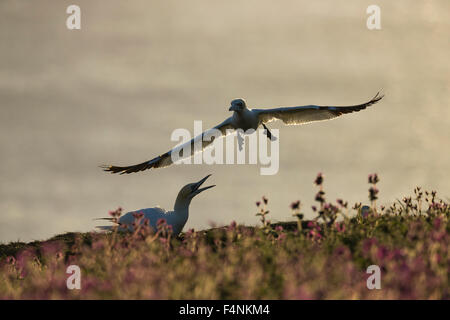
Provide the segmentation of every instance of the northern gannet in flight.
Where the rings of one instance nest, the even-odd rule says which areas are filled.
[[[135,214],[143,214],[143,219],[141,219],[140,223],[144,223],[145,218],[149,220],[149,224],[156,232],[157,228],[157,224],[160,219],[164,219],[168,225],[172,226],[173,234],[176,236],[181,232],[188,219],[189,213],[189,206],[193,198],[200,193],[216,185],[212,185],[203,188],[199,188],[207,179],[210,175],[207,175],[206,177],[195,183],[191,183],[184,186],[179,192],[175,202],[173,211],[167,211],[158,207],[150,208],[129,212],[119,218],[117,222],[119,226],[119,230],[125,231],[128,230],[133,231],[132,225],[135,220]],[[102,230],[112,230],[113,226],[98,226],[96,227]],[[99,218],[102,220],[106,220],[113,221],[113,218]]]
[[[202,145],[202,150],[212,143],[215,139],[211,139],[205,142],[202,138],[214,129],[219,130],[223,136],[232,130],[241,129],[244,131],[251,129],[256,130],[260,125],[264,127],[266,135],[270,139],[275,139],[265,124],[277,120],[281,120],[288,125],[299,125],[317,121],[329,120],[340,116],[343,114],[355,112],[362,110],[376,103],[385,96],[378,93],[371,100],[363,104],[348,106],[321,106],[313,105],[289,107],[284,107],[268,109],[249,109],[244,99],[232,99],[229,111],[233,111],[233,115],[215,127],[204,132],[185,144],[191,144],[191,156],[195,153],[194,142],[200,140]],[[115,166],[109,165],[100,167],[105,171],[113,173],[127,174],[142,171],[153,168],[160,168],[169,166],[173,163],[171,155],[175,148],[167,152],[150,160],[139,164],[128,166]]]

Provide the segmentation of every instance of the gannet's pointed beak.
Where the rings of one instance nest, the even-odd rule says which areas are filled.
[[[196,195],[202,192],[215,186],[215,185],[208,186],[203,188],[200,188],[200,186],[212,175],[210,174],[208,175],[195,184],[194,189],[192,193],[195,195]]]
[[[232,106],[234,105],[230,106],[229,111],[236,111],[236,106]]]

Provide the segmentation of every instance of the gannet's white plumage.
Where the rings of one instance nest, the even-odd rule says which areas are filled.
[[[212,143],[214,139],[204,141],[203,136],[210,136],[212,129],[216,129],[220,131],[223,136],[231,131],[227,129],[241,129],[245,131],[252,129],[256,130],[260,125],[264,127],[266,135],[270,139],[275,139],[265,124],[277,120],[281,120],[288,125],[299,125],[317,121],[329,120],[338,117],[343,114],[355,112],[362,110],[376,103],[384,97],[377,92],[377,95],[369,101],[363,104],[348,106],[321,106],[313,105],[290,107],[284,107],[268,109],[251,109],[247,107],[246,102],[242,99],[236,99],[232,101],[229,111],[233,111],[233,115],[215,127],[204,132],[183,145],[177,147],[151,160],[135,165],[127,166],[123,167],[119,166],[102,166],[103,170],[113,173],[127,174],[153,168],[160,168],[168,166],[172,164],[172,152],[178,152],[182,149],[184,145],[191,144],[191,155],[185,156],[192,156],[195,151],[195,142],[201,140],[202,150]]]
[[[195,183],[191,183],[184,186],[179,192],[175,202],[173,211],[167,211],[159,207],[149,208],[126,213],[118,219],[119,230],[133,230],[132,225],[136,218],[135,217],[136,214],[143,214],[143,219],[139,220],[143,224],[145,219],[149,219],[149,225],[155,230],[157,230],[157,224],[160,219],[164,219],[168,225],[172,226],[173,234],[178,235],[182,230],[188,219],[189,215],[189,206],[193,198],[201,192],[213,187],[213,185],[202,188],[200,187],[210,175],[209,175]],[[98,226],[97,228],[104,230],[112,230],[113,226]],[[103,218],[103,219],[112,221],[112,218]]]

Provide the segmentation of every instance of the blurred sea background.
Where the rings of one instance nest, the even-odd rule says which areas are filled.
[[[415,185],[434,190],[443,198],[450,197],[450,134],[449,73],[450,39],[450,1],[363,0],[285,1],[250,0],[212,1],[201,0],[183,1],[48,1],[2,0],[0,6],[0,242],[41,239],[69,231],[90,231],[98,223],[92,220],[119,206],[129,211],[158,205],[171,210],[180,187],[212,173],[209,183],[218,186],[194,198],[186,228],[205,229],[213,222],[220,225],[234,221],[251,225],[257,223],[255,201],[264,195],[269,199],[270,218],[274,221],[292,220],[289,203],[300,198],[303,212],[309,218],[316,190],[312,183],[318,172],[324,172],[327,200],[368,201],[367,174],[379,173],[380,205],[411,194]],[[203,120],[204,128],[214,126],[229,116],[229,103],[233,98],[244,97],[253,108],[312,104],[327,105],[359,104],[368,100],[381,88],[386,96],[381,102],[364,111],[334,120],[295,127],[271,122],[270,127],[280,129],[280,168],[277,175],[260,176],[259,165],[186,165],[122,176],[103,173],[97,165],[106,164],[127,165],[139,163],[167,151],[176,144],[169,139],[173,129],[184,128],[193,131],[194,120]],[[81,6],[81,30],[68,30],[66,9],[71,3]],[[368,30],[366,8],[373,3],[381,7],[381,30]]]

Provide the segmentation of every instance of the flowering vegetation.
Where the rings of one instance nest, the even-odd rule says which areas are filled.
[[[117,229],[110,233],[64,234],[43,242],[0,244],[0,299],[450,299],[449,283],[450,257],[449,251],[450,205],[437,197],[436,191],[428,192],[416,187],[413,197],[407,197],[387,207],[376,205],[379,192],[376,185],[380,178],[375,174],[369,176],[369,207],[358,203],[351,207],[341,198],[332,203],[327,201],[323,185],[324,177],[320,173],[315,180],[318,190],[312,210],[316,216],[313,220],[305,220],[301,201],[294,201],[290,207],[295,221],[282,223],[270,223],[269,200],[265,197],[256,203],[260,226],[248,227],[231,222],[228,226],[201,231],[190,230],[176,237],[164,221],[159,221],[157,230],[152,230],[142,217],[136,214],[133,232],[121,233]],[[81,270],[81,289],[68,290],[66,268],[70,265],[78,265]],[[381,289],[369,290],[366,283],[369,276],[366,272],[369,265],[379,265],[381,272]],[[122,214],[120,209],[110,213],[113,220]]]

